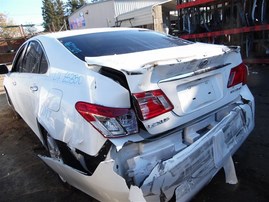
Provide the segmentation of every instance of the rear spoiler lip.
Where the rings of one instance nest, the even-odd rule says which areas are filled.
[[[208,72],[215,70],[220,69],[227,66],[231,64],[232,63],[226,63],[224,64],[212,67],[208,67],[203,69],[200,69],[195,71],[180,75],[170,78],[159,81],[159,83],[171,82],[172,81],[183,79],[194,76],[202,74]]]

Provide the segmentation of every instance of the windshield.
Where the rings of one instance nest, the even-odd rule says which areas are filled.
[[[185,45],[190,44],[191,42],[175,37],[166,35],[152,31],[148,30],[125,30],[123,31],[117,31],[96,33],[92,33],[61,38],[58,39],[66,48],[76,56],[82,60],[85,60],[85,57],[94,57],[110,55],[123,54],[137,52],[166,48]]]

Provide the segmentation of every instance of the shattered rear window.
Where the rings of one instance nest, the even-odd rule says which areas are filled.
[[[180,46],[189,44],[193,42],[191,42],[175,37],[163,34],[148,30],[127,30],[123,31],[105,32],[97,33],[93,33],[61,38],[58,39],[66,48],[76,56],[82,60],[85,60],[85,57],[94,57],[110,55],[114,55],[145,51],[166,48]]]

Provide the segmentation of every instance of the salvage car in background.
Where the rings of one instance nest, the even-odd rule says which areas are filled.
[[[18,50],[10,72],[2,66],[1,73],[6,73],[4,84],[8,102],[32,129],[49,152],[48,156],[39,157],[59,175],[61,179],[101,201],[168,201],[173,197],[181,201],[187,201],[194,195],[224,166],[228,182],[237,182],[231,157],[248,136],[254,126],[254,99],[246,84],[247,68],[242,62],[239,48],[190,42],[144,29],[107,28],[62,32],[37,36],[30,39]]]

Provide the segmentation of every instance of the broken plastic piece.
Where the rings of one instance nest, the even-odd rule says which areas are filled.
[[[237,184],[238,182],[238,181],[235,169],[234,163],[232,157],[230,156],[226,162],[225,162],[223,167],[225,172],[226,182],[226,183],[231,184]]]
[[[129,198],[130,202],[146,202],[146,200],[144,199],[142,190],[140,189],[136,186],[131,186],[129,194]]]

